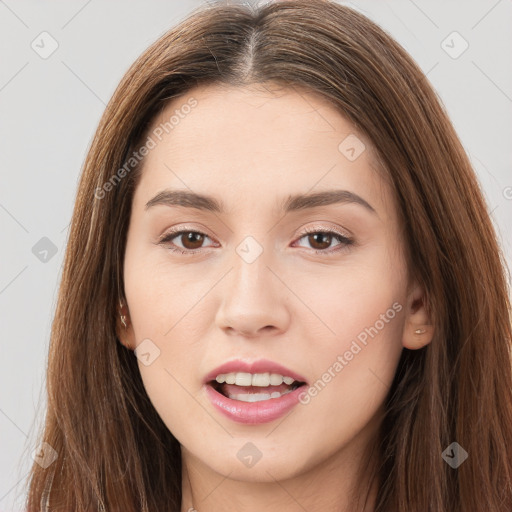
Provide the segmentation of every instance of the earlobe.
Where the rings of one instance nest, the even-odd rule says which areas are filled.
[[[120,300],[117,312],[116,319],[116,333],[117,337],[122,345],[131,350],[134,350],[133,335],[133,326],[131,325],[128,308],[126,304],[121,300]]]
[[[416,350],[424,347],[432,341],[434,330],[426,302],[425,294],[423,288],[416,284],[408,297],[406,306],[404,328],[402,342],[403,346],[411,350]]]
[[[403,338],[403,346],[411,350],[416,350],[422,348],[431,342],[433,337],[433,325],[424,325],[415,329],[414,330],[414,326],[409,327],[408,331],[404,331]]]

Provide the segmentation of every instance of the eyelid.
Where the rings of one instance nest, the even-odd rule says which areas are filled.
[[[328,226],[324,225],[311,225],[313,226],[308,226],[299,229],[297,236],[302,236],[305,234],[320,232],[328,232],[332,231],[341,236],[347,238],[352,238],[352,234],[346,230],[343,230],[337,226],[329,225]]]
[[[179,225],[180,226],[170,228],[164,231],[164,233],[158,237],[158,242],[164,240],[167,236],[171,235],[175,235],[182,232],[197,232],[203,234],[207,236],[213,241],[214,237],[210,235],[207,229],[201,226]]]

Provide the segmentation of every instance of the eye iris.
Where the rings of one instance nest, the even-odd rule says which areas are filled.
[[[202,243],[204,240],[204,235],[200,233],[194,232],[186,232],[181,235],[182,239],[183,245],[186,249],[190,249],[192,250],[198,248],[200,248]],[[193,244],[198,244],[196,245],[190,246],[186,245],[190,242]]]
[[[328,248],[332,240],[332,235],[328,233],[324,233],[321,232],[308,235],[309,241],[314,248],[319,249],[323,249]],[[327,241],[322,241],[323,237],[327,237]],[[320,247],[314,245],[317,244],[320,243]]]

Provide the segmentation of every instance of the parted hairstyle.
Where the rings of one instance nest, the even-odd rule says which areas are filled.
[[[124,299],[123,262],[133,194],[141,174],[144,158],[131,169],[124,165],[142,143],[152,120],[174,98],[185,96],[194,86],[212,84],[244,85],[272,83],[318,92],[372,141],[396,197],[409,273],[423,286],[435,333],[431,343],[419,350],[404,349],[386,403],[379,436],[377,512],[510,512],[512,508],[512,329],[507,267],[473,168],[439,98],[417,64],[383,29],[357,11],[328,0],[272,2],[258,8],[217,3],[199,8],[150,46],[127,71],[105,110],[85,160],[77,192],[51,335],[47,374],[47,411],[40,439],[57,451],[57,459],[46,469],[34,462],[28,482],[27,510],[69,511],[178,512],[181,506],[181,446],[162,421],[146,394],[134,354],[119,342],[116,333],[119,299]],[[454,440],[465,449],[469,457],[455,470],[443,460],[442,453]]]

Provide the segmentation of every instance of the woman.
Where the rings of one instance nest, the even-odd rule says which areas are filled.
[[[58,455],[48,467],[33,465],[27,509],[129,511],[328,510],[376,512],[503,511],[512,510],[512,390],[510,309],[503,258],[474,173],[451,123],[422,72],[402,48],[370,20],[350,9],[328,1],[292,1],[267,5],[254,12],[245,6],[209,6],[196,12],[150,47],[130,68],[107,107],[87,157],[79,187],[52,334],[48,375],[48,410],[42,438]]]

